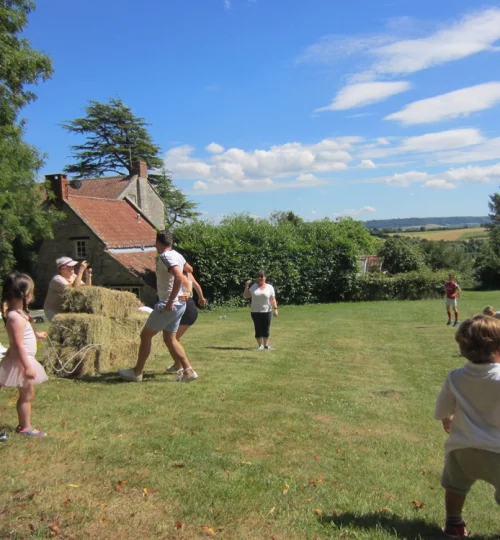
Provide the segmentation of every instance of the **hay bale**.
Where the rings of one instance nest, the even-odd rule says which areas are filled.
[[[89,314],[102,315],[113,318],[128,318],[136,315],[138,304],[137,297],[132,293],[124,291],[117,291],[101,287],[92,287],[66,288],[63,294],[63,313],[84,313]]]
[[[133,315],[125,319],[112,319],[108,317],[83,313],[69,314],[59,314],[53,319],[49,334],[53,349],[49,351],[46,368],[61,376],[76,376],[93,375],[120,367],[134,365],[136,361],[140,342],[140,332],[148,316],[135,310]],[[164,354],[166,350],[160,333],[153,341],[151,355]],[[59,371],[63,364],[66,371],[75,372],[70,374]]]

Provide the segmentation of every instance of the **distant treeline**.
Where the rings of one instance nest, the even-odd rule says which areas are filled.
[[[382,229],[387,228],[396,229],[414,227],[419,227],[429,225],[434,225],[446,227],[458,227],[475,225],[478,226],[491,222],[489,216],[458,216],[454,217],[439,217],[417,218],[396,219],[376,220],[364,221],[365,226],[370,229]]]

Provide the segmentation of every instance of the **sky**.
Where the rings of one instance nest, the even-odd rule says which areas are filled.
[[[487,215],[489,197],[500,185],[500,0],[483,3],[464,0],[243,0],[87,0],[83,2],[39,1],[24,32],[33,47],[46,53],[53,59],[54,76],[34,89],[39,98],[22,112],[27,122],[26,139],[48,156],[40,174],[58,173],[71,161],[71,146],[83,141],[61,128],[61,123],[82,116],[89,99],[104,102],[119,96],[137,116],[144,117],[177,187],[198,204],[202,217],[217,222],[223,216],[241,212],[266,219],[273,210],[291,210],[306,220],[351,216],[361,220],[394,218]]]

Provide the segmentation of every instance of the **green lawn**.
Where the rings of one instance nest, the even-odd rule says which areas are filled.
[[[443,301],[422,301],[281,307],[279,319],[273,319],[272,351],[256,351],[248,309],[203,314],[185,337],[185,347],[201,378],[189,385],[173,384],[163,370],[169,363],[166,356],[152,360],[144,383],[122,383],[113,372],[85,382],[53,378],[38,388],[32,423],[50,432],[46,440],[26,440],[10,432],[8,443],[0,443],[0,538],[46,537],[115,539],[136,538],[187,539],[212,536],[223,539],[439,538],[443,519],[442,490],[439,485],[445,434],[432,416],[436,395],[448,371],[464,363],[457,353],[453,329],[447,326]],[[465,518],[478,539],[500,532],[500,510],[495,506],[492,487],[482,484],[475,485],[466,504]],[[500,305],[500,292],[486,293],[464,292],[460,305],[462,318],[479,312],[486,304]],[[0,423],[12,431],[16,424],[14,389],[0,391]]]

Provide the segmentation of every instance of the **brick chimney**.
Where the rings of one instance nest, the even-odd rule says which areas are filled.
[[[45,175],[45,179],[49,182],[51,188],[56,198],[56,201],[59,202],[64,201],[68,199],[68,191],[69,181],[66,174],[57,174]]]
[[[142,178],[148,178],[148,170],[147,163],[143,161],[134,161],[132,165],[132,175],[137,175]]]

